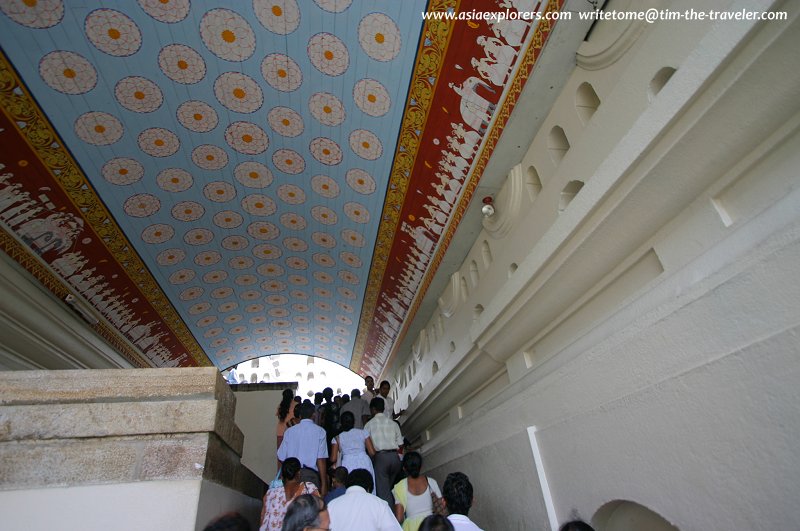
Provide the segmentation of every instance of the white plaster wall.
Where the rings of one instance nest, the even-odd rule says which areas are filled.
[[[444,320],[443,332],[415,359],[422,366],[398,394],[412,397],[404,429],[423,442],[427,466],[440,481],[452,470],[466,471],[477,488],[473,518],[487,529],[549,529],[525,429],[535,425],[558,520],[589,518],[604,504],[619,499],[636,500],[683,529],[800,529],[795,503],[800,487],[800,458],[794,449],[800,433],[799,393],[800,265],[800,85],[796,49],[800,34],[797,11],[780,2],[653,2],[662,8],[789,9],[791,22],[681,25],[673,22],[648,25],[620,56],[599,70],[576,70],[521,165],[536,164],[543,186],[539,194],[527,197],[510,233],[497,237],[484,230],[459,272],[469,280],[471,260],[479,264],[479,281]],[[575,121],[572,90],[589,78],[603,103],[587,126]],[[562,163],[553,166],[545,145],[551,125],[563,124],[572,146]],[[586,185],[563,213],[556,206],[563,184],[578,177]],[[658,96],[648,94],[649,80],[663,65],[678,69]],[[482,261],[484,239],[491,246],[492,262]],[[595,33],[613,44],[613,27]],[[406,371],[414,362],[407,356],[393,372]],[[485,308],[478,317],[472,312],[477,303]],[[583,52],[601,54],[588,43]]]
[[[277,421],[275,414],[282,398],[282,388],[256,391],[235,391],[236,403],[235,422],[244,434],[244,444],[241,462],[267,484],[275,477],[277,470],[277,459],[276,455],[277,447],[276,427]]]
[[[201,489],[201,481],[195,480],[179,481],[153,481],[124,484],[83,486],[64,488],[51,488],[0,492],[0,513],[2,517],[2,528],[7,531],[46,531],[57,529],[68,531],[111,529],[122,531],[162,530],[179,531],[194,531],[196,527],[198,500]]]

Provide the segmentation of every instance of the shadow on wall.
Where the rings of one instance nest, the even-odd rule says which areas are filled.
[[[592,524],[596,531],[680,531],[677,527],[672,525],[660,515],[642,505],[632,501],[624,500],[615,500],[604,505],[597,511],[592,519]]]

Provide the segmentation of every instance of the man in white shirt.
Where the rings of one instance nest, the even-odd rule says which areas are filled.
[[[442,490],[442,494],[449,513],[448,519],[452,524],[455,531],[483,531],[479,527],[470,520],[467,515],[473,502],[473,488],[467,476],[460,472],[453,472],[448,475],[444,483]]]
[[[294,457],[298,459],[303,467],[299,473],[301,481],[310,481],[317,486],[323,497],[327,492],[327,468],[328,448],[325,430],[314,423],[311,418],[314,413],[314,405],[306,401],[300,408],[300,423],[287,429],[282,442],[277,451],[277,456],[280,464],[289,457]]]
[[[373,417],[363,428],[370,434],[376,453],[373,457],[373,464],[375,475],[375,485],[376,495],[385,501],[390,507],[394,507],[394,500],[391,491],[394,484],[394,480],[401,467],[401,463],[397,451],[403,443],[403,439],[399,425],[384,413],[384,400],[380,397],[375,397],[370,403],[370,407]]]
[[[377,396],[377,392],[374,387],[374,380],[372,376],[367,376],[364,378],[366,389],[361,393],[361,397],[368,405],[371,401],[371,400]]]
[[[355,469],[349,473],[346,484],[347,488],[346,492],[329,503],[328,508],[331,524],[331,531],[373,530],[380,531],[398,531],[402,529],[388,505],[381,499],[371,494],[373,483],[371,474],[366,469]]]

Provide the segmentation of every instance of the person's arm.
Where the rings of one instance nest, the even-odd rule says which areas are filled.
[[[394,506],[394,513],[397,520],[401,525],[404,521],[404,516],[405,512],[403,504],[397,503]]]
[[[318,468],[321,482],[320,492],[320,496],[323,497],[328,493],[327,463],[327,458],[317,458],[317,464]]]
[[[368,436],[365,440],[366,449],[369,456],[372,457],[376,454],[376,451],[373,443],[371,437]]]
[[[330,461],[335,464],[337,461],[338,456],[339,452],[338,441],[338,437],[337,437],[332,440],[331,448]]]

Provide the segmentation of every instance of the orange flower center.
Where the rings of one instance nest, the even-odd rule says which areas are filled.
[[[178,68],[182,70],[184,70],[188,68],[188,64],[187,62],[183,60],[179,60],[177,63]]]
[[[128,174],[128,170],[125,168],[120,168],[118,172],[121,175],[126,175]]]
[[[110,28],[107,32],[108,36],[112,39],[115,40],[120,39],[121,35],[120,31],[114,28]]]
[[[366,149],[369,149],[370,145],[370,143],[365,141],[363,142],[362,143],[362,147]]]
[[[249,175],[250,178],[253,179],[257,179],[259,178],[259,174],[256,172],[250,172]]]
[[[193,118],[197,121],[199,121],[203,119],[203,115],[199,113],[195,113],[193,116]]]
[[[145,98],[145,94],[141,91],[135,91],[134,94],[134,98],[140,100],[144,99]]]
[[[385,40],[385,38],[383,34],[381,33],[376,33],[374,38],[377,43],[382,44]]]
[[[106,132],[105,131],[105,127],[99,124],[94,127],[95,132],[100,133]]]
[[[374,103],[376,100],[377,99],[375,95],[373,94],[368,94],[367,96],[367,100],[372,103]]]
[[[279,6],[275,5],[274,5],[271,10],[274,15],[280,17],[278,16],[282,16],[282,10]]]
[[[164,145],[165,143],[163,139],[156,139],[154,142],[155,145],[160,147]]]
[[[287,76],[287,72],[283,69],[279,69],[277,72],[278,77],[283,78],[284,78]]]
[[[326,50],[323,54],[326,60],[332,60],[334,56],[334,55],[330,50]]]
[[[285,126],[289,126],[290,125],[290,121],[288,119],[284,118],[281,123]]]
[[[248,143],[252,142],[253,138],[251,135],[247,134],[246,134],[242,136],[242,141],[246,143]]]
[[[226,42],[230,43],[235,42],[236,38],[235,34],[231,31],[226,29],[221,34],[222,39]]]
[[[63,76],[67,78],[72,79],[76,77],[76,73],[73,69],[69,68],[67,68],[63,70]]]
[[[246,91],[241,88],[238,87],[233,90],[233,95],[238,99],[243,99],[246,95]]]

